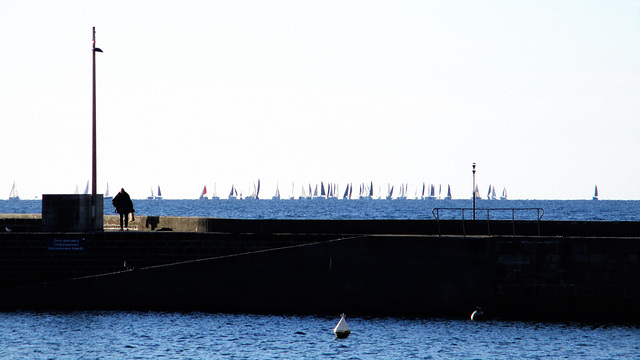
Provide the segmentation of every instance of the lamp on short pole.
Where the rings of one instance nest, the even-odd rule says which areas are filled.
[[[476,209],[476,198],[475,187],[476,189],[475,180],[476,169],[476,165],[475,161],[472,165],[473,181],[472,195],[473,203],[473,220],[475,220],[476,212],[475,207]]]

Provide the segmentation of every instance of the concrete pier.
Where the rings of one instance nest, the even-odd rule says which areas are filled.
[[[66,309],[200,310],[218,312],[301,313],[313,314],[346,312],[356,315],[388,315],[466,318],[479,305],[488,316],[518,319],[627,321],[640,322],[640,314],[635,309],[640,300],[640,222],[563,222],[517,223],[515,236],[511,222],[490,224],[491,235],[482,221],[468,221],[462,234],[462,223],[427,220],[254,220],[154,217],[139,216],[133,224],[137,230],[92,232],[36,232],[38,217],[21,217],[0,219],[6,227],[20,225],[24,231],[0,232],[0,309]],[[104,216],[105,229],[119,223],[118,216]]]

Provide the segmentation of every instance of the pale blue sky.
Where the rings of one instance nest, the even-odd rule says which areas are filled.
[[[454,198],[471,198],[471,163],[477,162],[477,181],[483,194],[490,184],[518,199],[588,199],[598,184],[601,199],[640,199],[640,1],[65,1],[0,1],[0,151],[3,155],[0,177],[0,199],[7,197],[14,180],[23,199],[46,193],[70,193],[85,186],[91,175],[91,27],[96,26],[97,46],[105,51],[97,55],[98,99],[98,190],[103,193],[108,181],[113,192],[123,186],[136,198],[148,197],[150,187],[160,185],[166,198],[196,198],[204,185],[226,198],[232,183],[246,194],[260,178],[263,198],[272,196],[278,183],[283,196],[320,181],[344,184],[374,181],[375,191],[408,182],[410,196],[424,182],[451,186]]]

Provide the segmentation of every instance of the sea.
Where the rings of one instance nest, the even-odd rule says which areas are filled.
[[[246,219],[433,219],[437,216],[441,219],[469,219],[473,217],[474,203],[469,199],[438,200],[432,199],[422,200],[414,199],[398,200],[363,199],[353,200],[315,198],[288,200],[256,199],[231,200],[227,199],[214,200],[210,199],[159,200],[133,199],[136,215],[159,216],[178,216]],[[476,219],[558,220],[571,221],[640,221],[640,200],[476,200],[475,205]],[[42,200],[0,200],[0,214],[40,214],[42,210]],[[115,214],[114,209],[109,199],[104,199],[104,215]]]
[[[128,312],[84,312],[22,312],[0,313],[0,358],[5,359],[636,359],[640,358],[640,327],[632,325],[586,323],[561,323],[506,321],[492,320],[480,322],[467,319],[440,319],[345,317],[351,332],[346,339],[337,339],[332,331],[340,317],[206,313]]]
[[[72,312],[43,311],[0,312],[0,359],[640,359],[640,323],[601,323],[590,321],[588,313],[582,322],[551,322],[490,320],[478,322],[467,319],[372,317],[346,313],[351,333],[347,339],[337,339],[332,330],[340,320],[339,316],[314,315],[177,312],[80,311]],[[437,216],[456,218],[472,216],[472,200],[337,200],[333,199],[287,200],[134,200],[136,214],[154,216],[185,216],[254,219],[433,219]],[[580,221],[640,221],[640,201],[588,200],[477,200],[476,217]],[[40,213],[42,205],[40,200],[0,200],[0,213]],[[109,200],[105,200],[105,215],[113,210]]]

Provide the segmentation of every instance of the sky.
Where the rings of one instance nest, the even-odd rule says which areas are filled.
[[[425,183],[451,187],[453,198],[471,198],[473,184],[472,163],[477,163],[476,181],[483,196],[492,184],[500,194],[505,187],[511,199],[591,199],[597,184],[601,199],[640,200],[640,1],[544,1],[355,1],[219,1],[215,0],[153,1],[66,1],[0,0],[0,165],[0,199],[7,199],[14,181],[22,199],[83,191],[91,176],[92,74],[92,28],[96,27],[96,46],[104,51],[96,54],[98,193],[104,193],[108,183],[112,194],[123,186],[133,198],[145,198],[160,185],[164,198],[197,198],[204,187],[225,199],[232,184],[247,196],[260,178],[262,198],[270,198],[279,187],[282,197],[299,196],[302,186],[337,182],[338,189],[373,182],[375,194],[407,183],[410,197]]]

